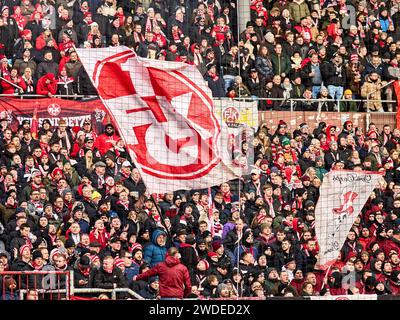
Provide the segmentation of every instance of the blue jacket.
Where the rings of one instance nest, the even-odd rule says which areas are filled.
[[[140,266],[137,263],[133,262],[131,266],[127,268],[125,268],[125,272],[124,273],[127,279],[130,284],[133,280],[133,277],[139,274],[139,270]]]
[[[159,263],[164,261],[167,250],[166,246],[160,247],[157,243],[157,237],[162,234],[166,235],[165,231],[159,229],[155,229],[152,235],[152,244],[151,244],[144,249],[144,260],[146,260],[150,265],[152,267]]]
[[[243,253],[249,251],[242,245],[238,246],[240,247],[235,247],[233,255],[234,256],[234,260],[233,263],[236,264],[237,264],[238,260],[238,257],[240,260],[240,257]],[[253,246],[252,249],[253,252],[252,253],[255,260],[256,262],[258,258],[258,250],[257,248]]]

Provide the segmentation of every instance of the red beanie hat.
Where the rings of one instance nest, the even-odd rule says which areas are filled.
[[[210,266],[208,261],[206,259],[203,259],[199,261],[202,262],[205,264],[206,270],[208,270]]]
[[[212,247],[214,252],[215,252],[222,246],[222,242],[217,240],[217,241],[212,242]]]
[[[214,252],[210,252],[207,254],[209,258],[216,257],[218,257],[218,254]]]
[[[258,224],[261,224],[265,218],[267,216],[263,214],[258,214],[256,219],[257,219]]]
[[[141,251],[143,250],[142,245],[138,243],[134,243],[133,245],[132,243],[131,250],[129,251],[133,252],[135,250],[141,250]]]
[[[116,258],[114,262],[114,265],[117,267],[124,266],[124,260],[120,258]]]
[[[93,263],[100,260],[100,258],[96,255],[92,255],[89,257],[92,263]]]
[[[27,36],[27,35],[32,33],[31,30],[27,29],[25,29],[21,32],[21,36]]]
[[[30,251],[30,247],[27,245],[22,245],[19,250],[20,255],[22,255],[23,252],[27,247]]]

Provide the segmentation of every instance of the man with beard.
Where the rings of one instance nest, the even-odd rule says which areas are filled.
[[[105,126],[105,130],[103,134],[99,135],[96,139],[94,145],[95,148],[97,148],[102,156],[110,149],[115,146],[115,145],[119,140],[120,139],[119,135],[115,133],[115,129],[113,124],[110,123]]]

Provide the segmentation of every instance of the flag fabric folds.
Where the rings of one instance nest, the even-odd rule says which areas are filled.
[[[331,170],[324,179],[320,189],[320,196],[315,211],[315,229],[318,243],[320,248],[319,255],[319,264],[321,269],[326,269],[336,260],[356,217],[360,214],[361,210],[365,204],[373,189],[377,187],[379,180],[383,174],[375,172],[338,170]]]
[[[196,67],[183,63],[139,58],[131,49],[122,46],[97,49],[76,49],[81,61],[104,103],[121,136],[127,145],[131,155],[150,193],[160,193],[181,190],[206,188],[235,178],[239,175],[232,166],[227,144],[229,134],[225,124],[216,117],[211,92]]]

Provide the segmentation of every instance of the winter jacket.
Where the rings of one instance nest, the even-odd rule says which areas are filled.
[[[206,74],[204,78],[207,83],[209,88],[210,88],[213,97],[225,97],[226,95],[223,78],[220,76],[213,78],[207,73]]]
[[[285,55],[282,54],[280,55],[273,54],[271,57],[271,61],[273,66],[274,74],[276,74],[280,75],[283,73],[287,76],[291,69],[291,64],[289,58]]]
[[[117,284],[116,288],[127,288],[128,286],[127,280],[122,272],[120,268],[114,268],[112,272],[110,273],[106,272],[103,268],[104,267],[100,267],[100,268],[96,275],[95,276],[94,280],[94,284],[96,288],[108,289],[112,289],[114,288],[114,284]]]
[[[365,82],[364,83],[361,88],[361,96],[364,98],[368,98],[368,100],[377,100],[381,100],[381,92],[380,88],[385,85],[386,82],[382,82],[380,77],[378,77],[378,79],[375,83],[371,80],[369,75],[368,75]],[[370,102],[366,103],[366,108],[371,110],[372,111],[376,111],[382,109],[382,104],[380,101],[376,101],[374,102]]]
[[[37,90],[37,94],[44,95],[48,95],[49,93],[53,95],[55,95],[57,91],[57,81],[53,73],[48,73],[43,76],[38,80],[37,87],[36,92]],[[50,83],[46,84],[46,80],[50,80]]]
[[[37,68],[37,78],[40,78],[47,74],[51,73],[55,76],[58,76],[59,67],[57,63],[53,61],[44,61],[40,63],[39,64]]]
[[[271,60],[260,56],[257,56],[255,62],[255,67],[259,74],[260,74],[265,77],[272,77],[274,74],[273,70],[273,66]]]
[[[289,8],[290,15],[296,23],[300,23],[301,18],[310,15],[310,11],[308,5],[305,0],[294,0],[293,2],[289,3],[288,10]]]
[[[76,78],[81,67],[82,67],[82,63],[78,60],[74,62],[72,61],[68,61],[65,65],[66,70],[69,77]]]
[[[180,261],[174,257],[168,256],[164,262],[160,263],[151,269],[144,273],[137,276],[136,280],[145,280],[151,277],[158,275],[159,277],[159,295],[162,297],[170,297],[182,299],[191,293],[191,283],[187,267],[180,263]]]
[[[322,64],[321,69],[321,74],[323,75],[324,79],[324,84],[327,86],[331,85],[336,86],[345,86],[346,82],[346,71],[344,65],[338,66],[331,62],[326,62]]]
[[[194,270],[199,260],[196,251],[191,245],[184,243],[183,242],[180,246],[179,251],[181,254],[181,259],[183,264],[188,267],[190,271]]]
[[[23,74],[24,70],[29,67],[32,71],[32,75],[34,75],[36,70],[37,66],[36,62],[32,59],[30,59],[27,61],[21,58],[22,59],[17,59],[14,64],[13,67],[18,69],[18,73],[21,74]]]
[[[115,133],[111,136],[109,136],[105,134],[102,134],[97,137],[94,143],[93,147],[98,149],[100,153],[102,156],[109,150],[113,147],[113,145],[111,141],[114,141],[115,143],[121,138],[116,134]]]
[[[157,243],[157,237],[163,234],[166,235],[164,230],[159,229],[155,229],[152,235],[152,242],[149,246],[144,249],[144,260],[146,260],[152,267],[161,262],[165,260],[165,256],[167,249],[164,245],[164,247],[160,247]]]
[[[27,90],[26,89],[26,84],[22,77],[21,76],[17,76],[17,79],[12,79],[10,75],[6,75],[8,76],[4,76],[4,80],[5,79],[9,82],[3,81],[1,81],[2,93],[5,94],[10,94],[19,93],[19,89],[14,86],[11,84],[9,83],[13,83],[18,86],[22,88],[23,91]]]

